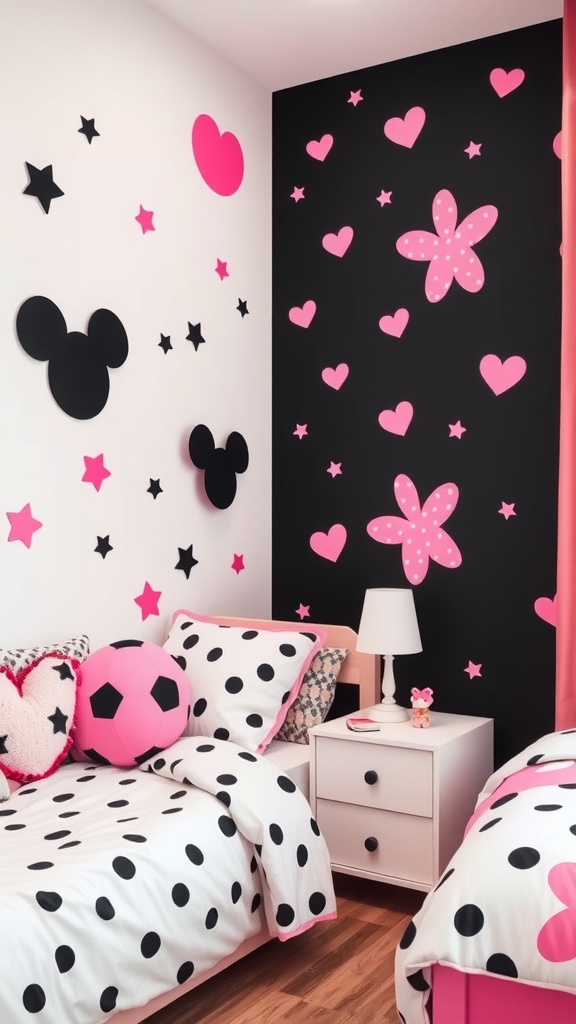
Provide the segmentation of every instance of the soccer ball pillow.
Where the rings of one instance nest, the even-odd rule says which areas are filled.
[[[79,691],[74,740],[77,756],[101,763],[124,767],[137,765],[174,743],[184,731],[190,710],[190,684],[184,671],[163,648],[152,643],[125,639],[96,650],[87,658],[82,667],[82,685]]]

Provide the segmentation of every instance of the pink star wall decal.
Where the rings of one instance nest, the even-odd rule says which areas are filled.
[[[402,564],[407,579],[414,585],[420,584],[427,574],[430,559],[447,568],[456,568],[461,565],[462,557],[458,547],[452,539],[441,527],[454,510],[458,501],[459,493],[457,486],[452,483],[443,484],[431,493],[421,508],[416,487],[407,475],[399,474],[394,483],[396,501],[405,518],[389,515],[378,517],[368,522],[367,529],[370,536],[381,544],[402,544]]]
[[[26,547],[30,548],[34,532],[41,528],[43,524],[34,518],[31,512],[31,507],[29,503],[18,512],[10,512],[6,513],[10,523],[10,532],[8,538],[8,542],[21,541]]]
[[[243,554],[238,554],[234,553],[232,566],[230,567],[238,574],[245,569],[244,560]]]
[[[297,204],[301,199],[305,199],[304,192],[304,187],[299,188],[295,186],[293,191],[290,196]]]
[[[449,424],[449,437],[456,437],[461,440],[463,434],[467,429],[460,423],[462,422],[458,421],[453,424]]]
[[[341,470],[342,463],[335,463],[331,461],[330,465],[326,471],[334,478],[338,475],[342,475],[342,468]]]
[[[95,457],[84,456],[85,470],[82,480],[84,482],[92,483],[97,492],[100,490],[103,480],[111,475],[110,471],[105,467],[103,461],[104,457],[102,453]]]
[[[143,621],[151,615],[159,615],[158,604],[162,594],[162,591],[154,591],[146,580],[142,593],[134,599],[135,603],[140,607]]]
[[[230,276],[227,267],[227,261],[222,261],[217,257],[217,263],[215,271],[219,276],[221,281],[225,278]]]
[[[387,192],[382,189],[380,195],[375,198],[380,203],[381,207],[387,204],[391,204],[392,200],[391,201],[392,192]]]
[[[499,510],[499,514],[502,514],[507,521],[511,516],[516,516],[517,514],[514,507],[515,503],[508,504],[502,501],[502,506]]]
[[[297,436],[300,441],[303,437],[307,435],[308,431],[307,430],[307,424],[301,425],[302,424],[297,424],[293,435]]]
[[[155,231],[155,227],[152,222],[154,212],[146,210],[140,205],[139,213],[134,219],[140,224],[143,235],[148,231]]]
[[[356,91],[351,91],[350,96],[346,103],[352,103],[355,108],[359,102],[363,101],[363,98],[361,94],[361,89]]]
[[[299,607],[294,611],[299,616],[301,620],[310,616],[310,605],[304,606],[300,601]]]
[[[498,212],[496,206],[486,205],[476,209],[457,224],[457,204],[452,194],[444,188],[433,199],[432,214],[436,234],[426,230],[414,230],[400,237],[396,243],[397,251],[406,258],[415,261],[426,261],[430,263],[425,280],[425,293],[428,300],[433,303],[441,301],[447,293],[454,279],[466,291],[476,293],[482,288],[485,278],[482,263],[471,248],[486,236],[496,223]]]
[[[469,678],[471,679],[475,677],[481,677],[481,672],[482,664],[475,664],[470,661],[469,660],[468,667],[463,670],[463,671],[469,674]]]
[[[480,151],[482,143],[477,144],[471,141],[468,147],[463,151],[468,154],[470,160],[471,158],[478,156],[482,156]]]

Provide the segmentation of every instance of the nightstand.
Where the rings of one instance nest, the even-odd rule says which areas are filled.
[[[310,729],[310,799],[312,810],[329,847],[332,870],[426,891],[434,886],[463,837],[465,826],[475,807],[476,799],[493,768],[493,723],[492,719],[431,712],[429,729],[415,729],[410,722],[382,725],[379,732],[355,733],[347,729],[344,717]],[[369,717],[369,710],[357,713]]]

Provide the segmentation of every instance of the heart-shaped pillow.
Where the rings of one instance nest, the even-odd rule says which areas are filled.
[[[7,778],[26,783],[40,779],[54,772],[70,748],[72,741],[70,734],[75,721],[77,690],[80,680],[80,664],[76,659],[65,657],[55,651],[41,657],[15,675],[5,666],[0,666],[0,769]]]

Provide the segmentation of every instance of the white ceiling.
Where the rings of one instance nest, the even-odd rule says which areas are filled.
[[[145,0],[249,75],[273,90],[281,89],[432,50],[561,17],[564,0]]]

